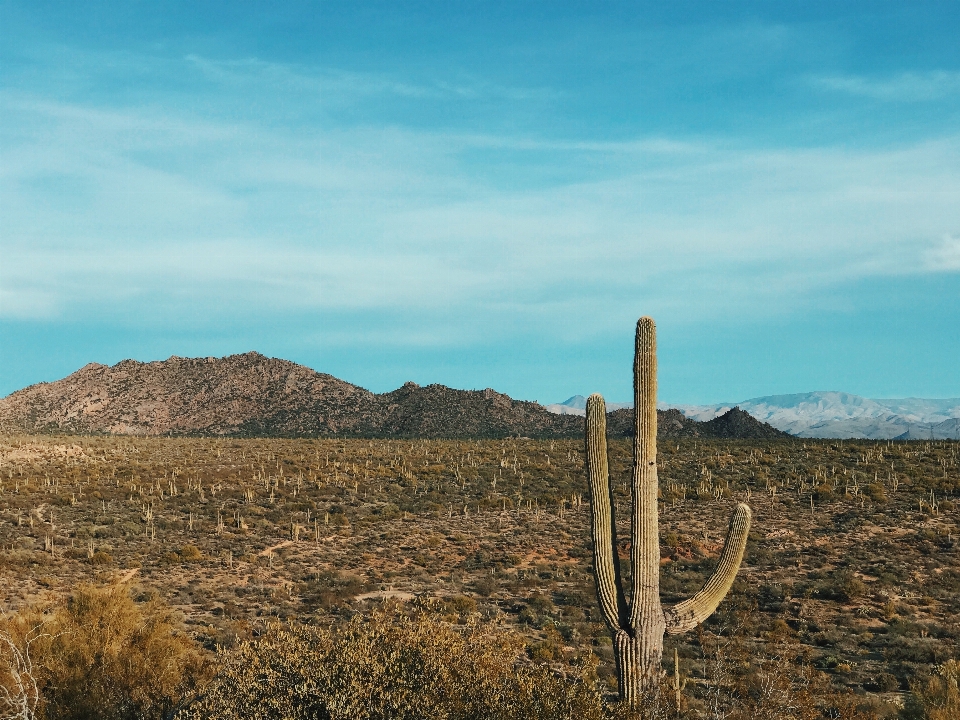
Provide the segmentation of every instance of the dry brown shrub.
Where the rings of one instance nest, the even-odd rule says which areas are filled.
[[[868,700],[846,688],[835,686],[826,674],[814,668],[805,656],[804,648],[785,636],[757,645],[745,642],[745,634],[741,626],[728,636],[711,636],[701,630],[700,641],[704,653],[705,685],[705,703],[690,703],[678,717],[718,720],[878,720],[881,716]]]
[[[37,663],[38,650],[50,637],[47,631],[47,619],[39,612],[31,612],[12,616],[4,615],[0,624],[0,719],[5,720],[33,720],[40,701],[39,670]]]
[[[126,586],[111,586],[104,589],[81,584],[63,604],[42,611],[33,609],[6,619],[3,630],[23,648],[31,632],[37,639],[31,646],[32,674],[39,691],[37,717],[49,720],[159,720],[168,716],[210,678],[210,663],[194,641],[181,631],[180,624],[168,608],[155,600],[140,606],[131,599]],[[8,686],[11,676],[9,672],[1,682]],[[4,658],[9,669],[9,652]]]
[[[224,656],[220,673],[203,698],[176,716],[180,720],[211,718],[258,720],[297,718],[336,718],[340,720],[394,720],[433,718],[440,720],[597,719],[604,717],[602,700],[589,678],[592,668],[584,667],[564,675],[526,659],[524,642],[517,634],[495,631],[475,620],[464,626],[453,626],[434,613],[421,610],[410,613],[388,608],[354,618],[346,627],[329,629],[297,625],[273,625],[265,635]]]
[[[957,685],[960,680],[960,662],[951,660],[936,669],[935,673],[923,679],[911,683],[911,692],[901,716],[906,720],[956,720],[960,715],[960,690]]]

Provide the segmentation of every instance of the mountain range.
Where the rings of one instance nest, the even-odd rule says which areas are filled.
[[[548,404],[545,407],[548,411],[556,414],[585,416],[586,398],[581,395],[575,395],[561,403]],[[615,403],[607,402],[606,407],[608,412],[626,408],[633,408],[632,403]]]
[[[220,358],[173,358],[152,362],[125,360],[112,366],[90,363],[62,380],[33,385],[0,399],[0,432],[17,432],[266,437],[543,438],[583,438],[583,420],[575,415],[551,413],[538,403],[516,400],[494,390],[458,390],[435,384],[423,387],[411,382],[391,392],[379,394],[301,365],[252,352]],[[731,409],[701,423],[675,410],[660,412],[659,435],[663,437],[733,437],[778,438],[786,435],[738,410]],[[607,414],[610,436],[630,436],[633,432],[633,410],[622,407]]]
[[[733,403],[721,403],[710,405],[664,405],[660,407],[677,409],[687,417],[702,422],[711,420],[737,407],[759,420],[794,436],[806,438],[928,439],[960,439],[960,398],[948,399],[870,399],[843,392],[820,391],[808,393],[766,396]],[[558,404],[545,406],[551,411],[582,415],[586,399],[578,395]]]

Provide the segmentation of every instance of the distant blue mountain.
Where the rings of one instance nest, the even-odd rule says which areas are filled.
[[[586,398],[581,395],[574,395],[563,402],[552,404],[545,406],[547,410],[556,414],[561,414],[584,415],[586,407]],[[632,407],[632,403],[606,403],[607,411],[612,411],[618,409]]]
[[[905,398],[899,399],[871,399],[838,391],[818,391],[807,393],[765,396],[742,401],[704,405],[677,405],[661,404],[661,408],[675,407],[688,417],[700,421],[708,421],[737,406],[757,419],[798,437],[824,438],[911,439],[960,439],[960,398],[944,399]],[[546,406],[549,411],[567,414],[583,414],[586,400],[578,394],[563,403]],[[630,407],[630,404],[609,404],[608,408]]]

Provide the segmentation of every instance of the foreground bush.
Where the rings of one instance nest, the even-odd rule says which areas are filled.
[[[179,624],[169,609],[157,602],[138,604],[132,601],[125,587],[116,586],[100,589],[85,585],[78,588],[64,603],[45,612],[35,610],[5,619],[0,631],[0,694],[0,717],[39,718],[50,720],[163,720],[210,678],[210,663],[195,642],[181,631]]]
[[[605,716],[601,700],[583,667],[566,677],[553,673],[547,666],[528,663],[523,640],[513,634],[488,635],[478,623],[456,628],[425,611],[411,616],[394,610],[381,610],[336,629],[274,625],[264,636],[244,644],[225,657],[219,675],[201,699],[177,715],[178,720],[224,719],[263,720],[303,718],[341,720],[396,720],[430,718],[438,720],[597,719]]]
[[[911,684],[911,692],[901,716],[905,720],[955,720],[960,717],[960,690],[957,685],[960,681],[960,662],[951,660],[936,669],[935,674]]]
[[[181,630],[175,617],[158,602],[135,603],[124,589],[82,586],[59,606],[0,618],[0,720],[85,720],[95,718],[110,720],[288,719],[371,720],[422,718],[445,720],[552,719],[627,720],[626,710],[605,708],[596,688],[594,666],[530,661],[542,654],[519,636],[487,623],[449,624],[450,601],[416,607],[412,610],[383,609],[331,628],[276,624],[263,636],[220,656],[220,674],[210,683],[210,657]],[[745,643],[739,630],[728,637],[701,633],[700,673],[683,673],[678,707],[670,675],[664,676],[659,702],[648,705],[640,715],[646,720],[725,718],[736,720],[875,720],[898,714],[879,700],[841,688],[803,659],[803,647],[786,637],[777,643]],[[952,660],[914,679],[901,717],[905,720],[943,720],[960,718],[960,664]]]

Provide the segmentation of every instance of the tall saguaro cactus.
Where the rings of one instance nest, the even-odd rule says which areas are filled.
[[[659,682],[664,633],[679,634],[693,629],[713,612],[729,590],[740,566],[750,526],[751,512],[747,505],[739,504],[733,513],[726,542],[715,573],[700,591],[690,598],[670,608],[661,606],[659,591],[658,483],[656,460],[656,387],[657,379],[655,325],[651,318],[643,317],[637,323],[634,368],[635,417],[634,464],[632,483],[632,592],[628,600],[624,590],[618,558],[612,487],[608,471],[605,404],[602,395],[594,394],[587,400],[586,417],[587,468],[591,492],[594,569],[600,607],[613,636],[621,700],[635,707],[645,692],[655,692]]]

